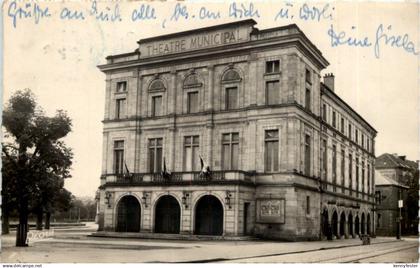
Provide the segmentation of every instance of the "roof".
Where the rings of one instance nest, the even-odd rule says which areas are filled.
[[[410,188],[406,186],[397,182],[397,181],[383,175],[379,172],[380,171],[375,170],[375,186],[382,186],[389,185],[406,188]]]
[[[418,169],[418,165],[416,162],[405,159],[405,156],[399,156],[396,154],[384,153],[376,158],[375,166],[380,169],[384,169],[401,168],[417,170]]]
[[[377,133],[377,132],[375,128],[371,125],[358,113],[348,104],[331,89],[328,86],[321,82],[321,90],[323,90],[325,94],[326,92],[329,94],[336,100],[345,106],[350,112],[355,114],[355,115],[375,133],[375,137]]]

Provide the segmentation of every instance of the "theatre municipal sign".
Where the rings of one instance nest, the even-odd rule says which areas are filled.
[[[229,28],[201,32],[199,31],[194,31],[194,33],[187,34],[175,35],[173,37],[167,38],[163,36],[159,39],[154,38],[141,40],[139,42],[140,57],[142,58],[183,52],[200,49],[220,46],[247,41],[248,41],[251,29],[251,27],[231,27]]]

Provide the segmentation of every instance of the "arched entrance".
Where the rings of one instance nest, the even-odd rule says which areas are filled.
[[[223,235],[223,207],[221,203],[215,196],[210,195],[206,195],[201,197],[196,204],[195,213],[195,226],[194,233],[200,235]]]
[[[344,236],[345,234],[345,214],[346,213],[342,212],[340,218],[340,236]]]
[[[139,202],[134,196],[128,195],[123,197],[122,197],[118,203],[117,208],[117,217],[116,232],[140,232],[140,222],[141,208]]]
[[[169,195],[165,195],[160,198],[157,202],[155,208],[155,233],[171,233],[178,234],[180,231],[180,207],[178,201],[174,197]]]
[[[361,234],[365,234],[365,217],[364,213],[362,213],[361,220]]]
[[[360,227],[359,223],[359,219],[358,214],[355,218],[355,235],[359,235],[360,231],[359,233],[359,227]]]
[[[351,213],[350,213],[348,217],[348,229],[349,235],[353,237],[354,236],[353,229],[353,217]]]
[[[331,239],[330,234],[330,230],[328,222],[328,210],[326,209],[324,209],[322,215],[321,225],[322,231],[323,236],[327,237],[327,239]]]
[[[367,217],[367,234],[370,235],[371,235],[371,223],[370,214],[368,214]]]
[[[332,218],[332,231],[333,235],[337,238],[339,238],[338,231],[338,215],[336,211],[334,211]]]

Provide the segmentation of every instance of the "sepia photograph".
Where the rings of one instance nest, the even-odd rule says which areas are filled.
[[[344,264],[385,264],[389,267],[416,268],[419,260],[419,100],[420,6],[418,2],[354,1],[139,1],[47,1],[7,0],[2,3],[2,73],[1,244],[0,261],[3,267],[19,267],[23,264],[45,265],[76,264],[194,263],[313,264],[325,263]]]

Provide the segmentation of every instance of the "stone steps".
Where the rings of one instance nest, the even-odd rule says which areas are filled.
[[[222,236],[200,235],[176,234],[149,233],[136,233],[120,232],[98,231],[100,232],[95,232],[87,236],[94,237],[99,237],[122,238],[131,238],[152,239],[175,240],[190,240],[201,241],[199,240],[206,241],[218,240],[237,241],[246,241],[259,240],[258,238],[251,236]]]

